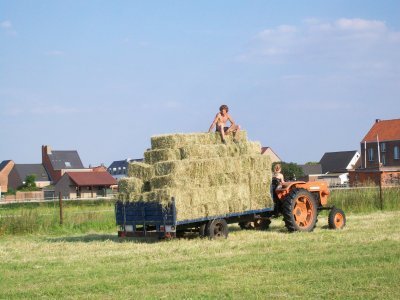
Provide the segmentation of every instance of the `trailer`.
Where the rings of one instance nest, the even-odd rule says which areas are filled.
[[[126,202],[118,201],[115,205],[116,222],[119,227],[118,236],[171,238],[183,235],[186,232],[198,232],[201,237],[218,238],[228,236],[228,224],[238,223],[242,229],[256,229],[263,230],[268,229],[271,218],[282,217],[289,232],[299,231],[312,232],[316,225],[319,212],[325,210],[329,210],[328,225],[329,229],[343,229],[346,224],[346,217],[344,211],[328,204],[328,197],[330,193],[326,183],[321,181],[308,182],[298,181],[279,183],[274,178],[272,187],[274,206],[255,210],[251,210],[186,220],[177,220],[177,212],[174,197],[167,207],[158,202]]]
[[[237,223],[243,228],[247,228],[251,224],[258,229],[267,229],[270,223],[270,219],[273,215],[273,208],[270,207],[256,210],[251,210],[235,213],[230,213],[193,219],[177,221],[177,212],[174,198],[171,202],[168,206],[164,206],[158,202],[145,202],[141,201],[133,202],[128,202],[116,201],[115,206],[116,223],[119,227],[118,234],[119,237],[150,237],[162,239],[179,237],[188,232],[196,232],[202,237],[207,237],[211,239],[218,238],[228,238],[228,224]]]

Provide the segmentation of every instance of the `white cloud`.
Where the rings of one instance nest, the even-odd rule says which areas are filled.
[[[381,21],[371,20],[373,21],[361,19],[343,19],[343,18],[336,21],[335,24],[337,28],[345,30],[352,30],[379,31],[383,31],[387,30],[385,23]]]
[[[163,106],[168,109],[177,109],[181,107],[181,103],[177,101],[167,101],[163,103]]]
[[[0,23],[0,27],[4,29],[11,29],[12,27],[12,25],[10,21],[6,20],[7,21],[3,21]]]
[[[307,64],[307,69],[313,66],[317,67],[350,68],[368,69],[385,68],[400,70],[400,33],[389,29],[383,21],[359,19],[348,19],[342,18],[331,22],[326,22],[316,19],[308,19],[303,21],[302,25],[296,27],[289,25],[283,25],[272,28],[268,28],[256,34],[245,52],[237,56],[237,61],[242,62],[290,65],[296,65]]]
[[[0,27],[6,34],[14,36],[15,34],[16,36],[16,31],[15,31],[11,22],[12,21],[6,20],[0,22]]]
[[[64,51],[56,50],[53,50],[46,52],[45,55],[50,56],[63,56],[65,54]]]
[[[29,109],[29,113],[36,115],[51,115],[58,114],[56,115],[72,114],[77,113],[80,111],[79,110],[73,107],[68,107],[57,105],[39,105],[41,106],[36,106]]]
[[[48,105],[41,103],[43,104],[22,105],[14,106],[10,106],[4,109],[4,115],[12,116],[35,115],[58,115],[75,114],[81,112],[77,108],[71,107],[67,107],[59,105]]]

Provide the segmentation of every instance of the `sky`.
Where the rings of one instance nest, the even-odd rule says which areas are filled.
[[[271,147],[283,161],[302,164],[311,161],[319,161],[325,152],[360,150],[360,142],[377,119],[400,119],[400,0],[337,0],[315,1],[311,0],[213,1],[44,1],[0,1],[0,161],[10,159],[17,163],[41,163],[41,145],[49,145],[54,150],[77,150],[85,166],[105,164],[128,158],[142,158],[153,135],[173,133],[207,132],[221,104],[226,104],[233,119],[247,132],[249,139]]]

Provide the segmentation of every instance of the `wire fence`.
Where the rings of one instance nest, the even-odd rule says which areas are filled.
[[[46,203],[57,202],[61,200],[57,197],[34,198],[26,198],[22,200],[10,200],[3,196],[1,196],[0,201],[0,205],[4,204],[27,203]],[[115,200],[117,195],[117,193],[112,193],[114,194],[110,194],[105,197],[85,198],[62,198],[62,201],[86,201],[107,200]]]

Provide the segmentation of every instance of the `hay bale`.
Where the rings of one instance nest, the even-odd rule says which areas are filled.
[[[142,179],[144,181],[148,181],[152,178],[154,174],[154,170],[152,165],[146,163],[138,162],[130,162],[128,165],[128,177],[134,177]]]
[[[193,145],[204,145],[221,144],[220,133],[200,133],[178,134],[168,134],[155,136],[151,137],[151,144],[152,150],[161,149],[175,149]],[[239,139],[243,141],[247,141],[247,131],[240,131]],[[229,134],[226,138],[227,142],[233,142],[233,136]]]
[[[138,194],[139,181],[137,185],[130,188],[124,186],[121,190],[122,198],[127,199],[145,201],[157,201],[167,206],[174,196],[179,220],[191,219],[221,215],[253,209],[259,209],[272,206],[272,200],[270,195],[271,169],[271,162],[268,156],[261,155],[261,145],[257,142],[248,141],[246,133],[241,131],[241,139],[239,143],[232,143],[232,135],[227,138],[227,145],[222,144],[218,133],[206,133],[178,134],[155,136],[151,139],[152,149],[145,152],[145,163],[130,163],[127,175],[138,180],[142,183],[140,192]]]
[[[193,145],[187,146],[180,148],[181,159],[198,159],[205,158],[228,157],[235,157],[255,154],[259,154],[261,151],[261,147],[259,143],[248,143],[240,142],[238,143],[230,143],[226,145],[222,144],[210,145]]]
[[[145,163],[150,164],[154,164],[161,161],[180,160],[181,158],[181,153],[179,149],[158,149],[154,150],[149,150],[144,153],[144,157]]]
[[[124,177],[126,178],[121,178],[118,182],[119,198],[120,200],[135,199],[143,192],[144,183],[141,179],[133,177]]]

